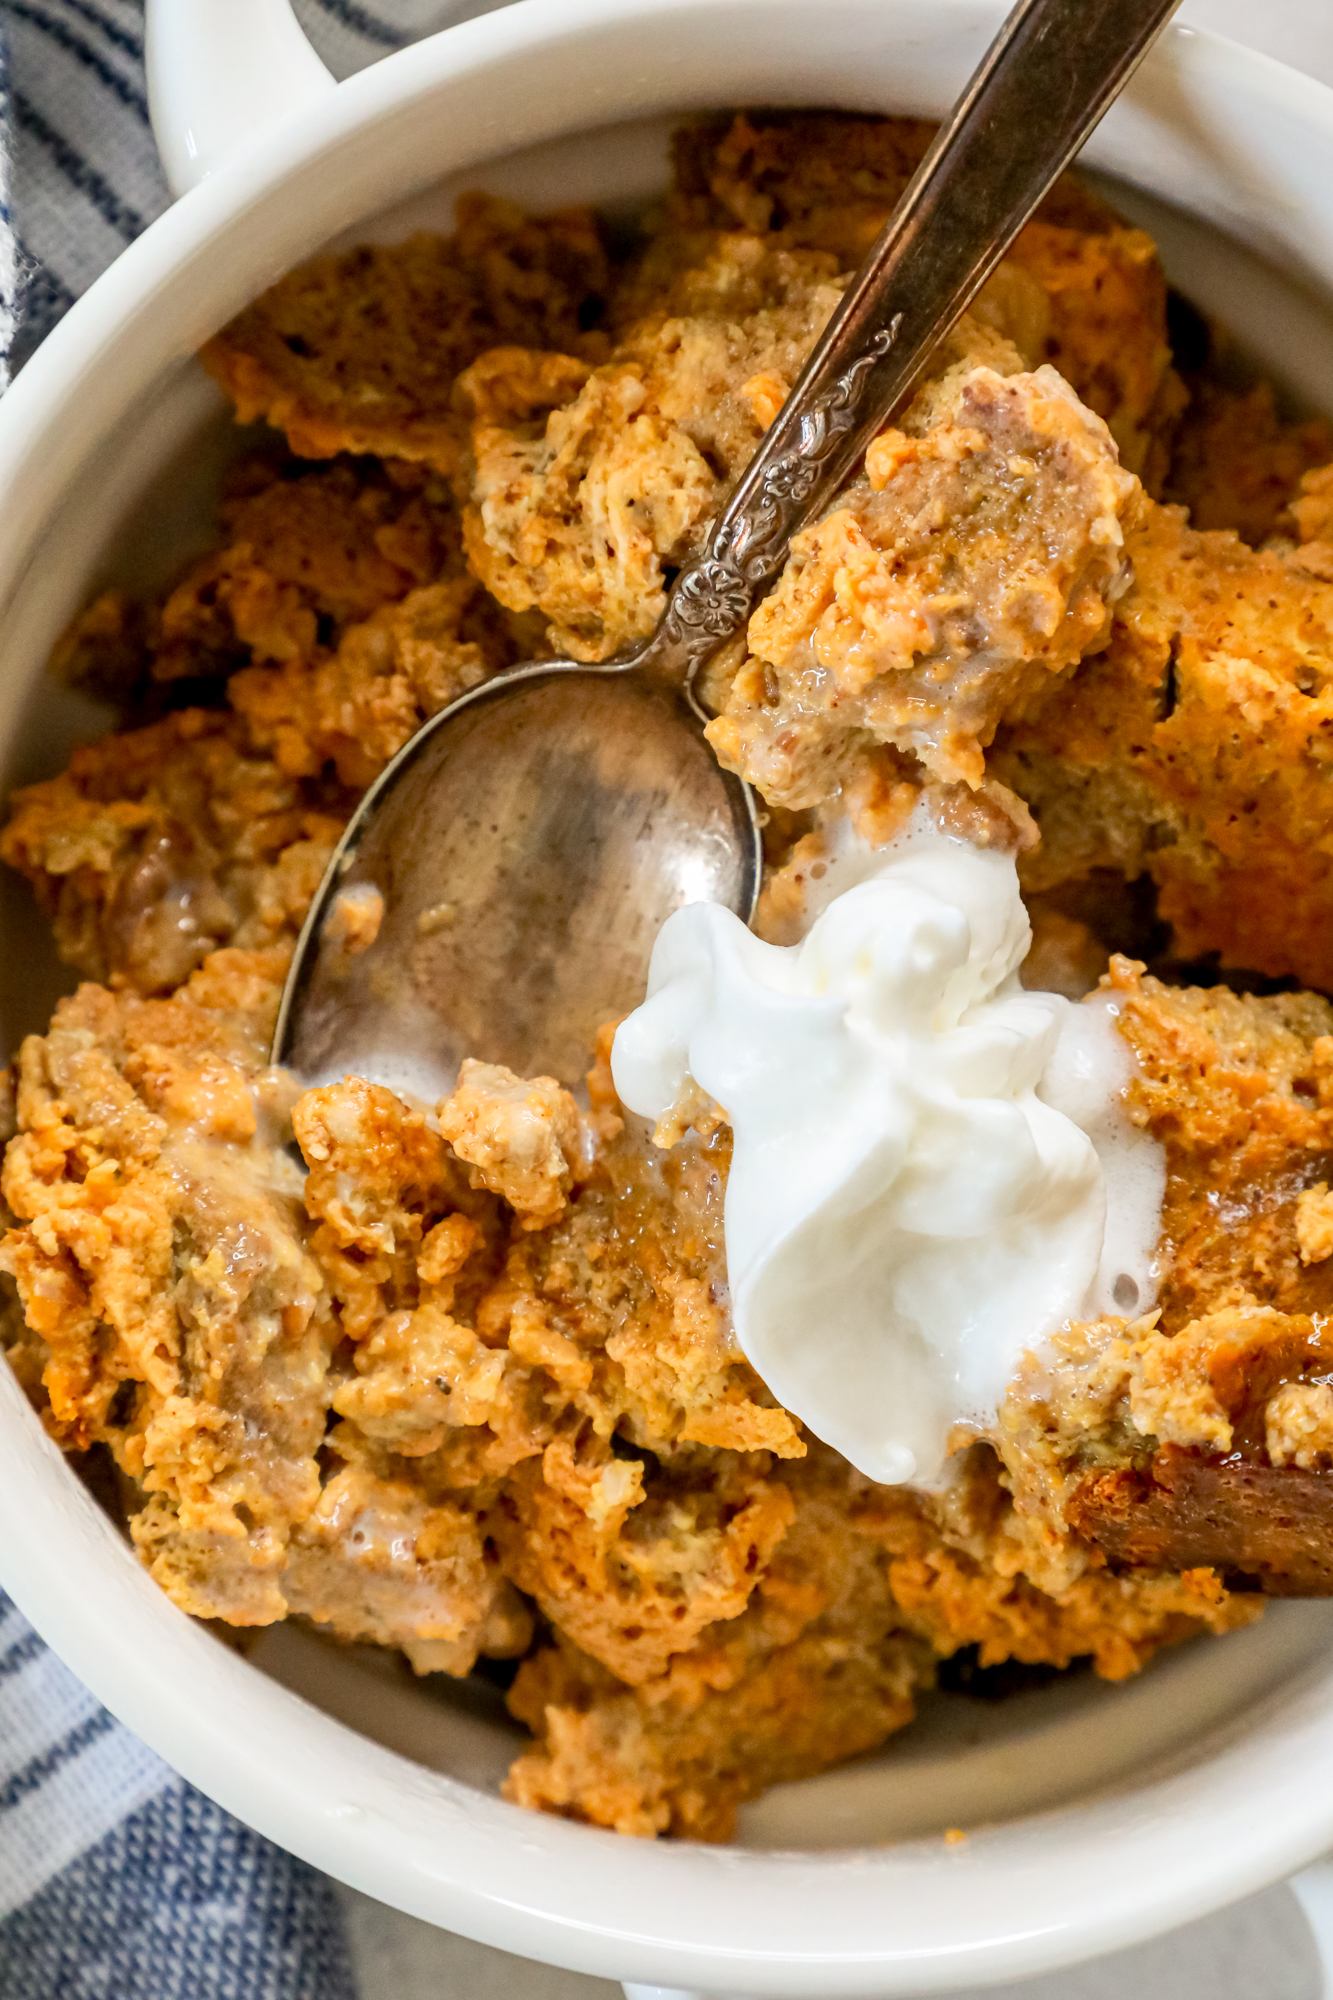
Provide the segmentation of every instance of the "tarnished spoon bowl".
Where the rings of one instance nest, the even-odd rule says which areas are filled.
[[[587,1069],[595,1031],[639,1003],[653,938],[671,911],[701,899],[729,906],[748,919],[760,881],[760,839],[749,788],[719,767],[684,696],[638,671],[537,665],[477,688],[416,733],[367,794],[337,850],[307,922],[276,1037],[278,1058],[315,1083],[353,1072],[428,1101],[449,1090],[465,1055],[577,1084]],[[346,912],[376,915],[376,891],[383,907],[374,940],[358,951],[348,950]]]
[[[1178,0],[1019,0],[834,314],[699,555],[676,575],[658,629],[637,652],[596,669],[556,662],[517,670],[454,704],[422,728],[366,796],[337,852],[298,945],[275,1037],[274,1059],[317,1081],[351,1071],[429,1099],[448,1089],[465,1054],[577,1082],[598,1027],[638,1003],[657,929],[683,903],[713,900],[750,919],[759,882],[758,816],[746,787],[712,761],[691,689],[700,664],[744,627],[756,600],[782,570],[794,533],[825,511],[876,431],[908,392],[943,337],[1132,73]]]

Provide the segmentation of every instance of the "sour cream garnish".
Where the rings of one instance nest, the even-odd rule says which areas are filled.
[[[646,1002],[620,1026],[611,1058],[618,1093],[631,1109],[660,1122],[693,1082],[725,1108],[736,1142],[724,1209],[727,1258],[736,1337],[777,1398],[875,1481],[933,1483],[943,1476],[951,1427],[991,1418],[1022,1355],[1072,1319],[1143,1312],[1153,1304],[1164,1168],[1160,1146],[1129,1123],[1118,1102],[1133,1059],[1114,1026],[1113,1003],[1023,991],[1017,975],[1031,938],[1013,860],[930,830],[878,851],[857,846],[830,869],[832,897],[798,945],[764,944],[730,912],[700,903],[675,913],[662,928],[653,953]]]

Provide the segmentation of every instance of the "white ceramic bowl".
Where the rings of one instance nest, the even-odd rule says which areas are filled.
[[[508,1949],[608,1977],[750,1995],[904,1995],[1001,1982],[1125,1945],[1207,1912],[1311,1862],[1333,1839],[1333,1605],[1279,1605],[1258,1629],[1170,1654],[1121,1690],[1073,1681],[988,1714],[939,1697],[913,1732],[845,1771],[776,1791],[747,1811],[736,1849],[638,1843],[515,1810],[497,1796],[514,1739],[463,1687],[410,1686],[384,1664],[278,1627],[245,1664],[163,1598],[51,1446],[7,1373],[0,1370],[0,1579],[50,1642],[111,1709],[195,1783],[245,1820],[332,1874],[416,1915]],[[942,113],[996,25],[997,8],[963,0],[528,0],[394,56],[336,89],[301,42],[281,0],[154,0],[151,80],[159,135],[178,188],[214,169],[123,256],[45,342],[0,406],[0,773],[6,786],[52,769],[99,717],[40,678],[51,641],[92,588],[118,576],[151,583],[203,542],[209,495],[233,440],[219,397],[190,357],[204,339],[274,277],[328,241],[447,219],[457,189],[480,183],[543,206],[575,199],[633,203],[661,188],[669,123],[688,109],[774,102]],[[1174,29],[1098,135],[1090,158],[1122,181],[1121,200],[1156,228],[1174,274],[1292,388],[1333,411],[1333,93],[1225,42]],[[44,1024],[56,979],[41,931],[12,883],[0,909],[5,1040]]]

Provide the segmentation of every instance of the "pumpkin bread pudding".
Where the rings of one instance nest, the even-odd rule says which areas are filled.
[[[283,280],[208,344],[203,364],[269,441],[228,475],[215,548],[155,599],[103,594],[63,639],[52,670],[118,706],[123,725],[14,798],[0,850],[30,884],[80,985],[19,1053],[5,1173],[8,1360],[61,1445],[114,1463],[127,1532],[156,1580],[188,1614],[247,1629],[298,1616],[340,1639],[397,1648],[418,1674],[491,1673],[527,1731],[506,1787],[519,1803],[635,1834],[727,1840],[746,1797],[881,1745],[950,1658],[1131,1676],[1162,1646],[1251,1622],[1268,1593],[1333,1592],[1333,1012],[1333,550],[1333,434],[1193,354],[1174,365],[1166,284],[1153,243],[1072,178],[1051,194],[827,516],[805,531],[745,635],[711,662],[702,688],[717,756],[757,785],[769,814],[761,934],[789,940],[842,826],[879,845],[922,812],[948,832],[1015,855],[1033,927],[1030,985],[1110,997],[1133,1067],[1123,1107],[1166,1157],[1156,1308],[1072,1324],[1028,1356],[990,1422],[961,1431],[941,1488],[875,1485],[781,1405],[743,1355],[731,1323],[723,1222],[732,1133],[708,1107],[687,1106],[663,1146],[615,1097],[605,1035],[582,1092],[471,1060],[443,1103],[410,1103],[358,1077],[311,1090],[267,1059],[292,944],[357,798],[420,724],[468,687],[544,652],[597,661],[649,631],[929,141],[918,122],[802,113],[697,124],[678,135],[672,192],[636,242],[612,244],[592,212],[533,217],[483,195],[462,202],[455,235],[325,256]]]

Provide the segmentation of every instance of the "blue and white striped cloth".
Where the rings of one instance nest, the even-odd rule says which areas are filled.
[[[101,1708],[0,1592],[0,2000],[357,2000],[346,1937],[332,1884],[205,1800]],[[0,153],[0,368],[17,369],[74,300],[169,202],[148,125],[143,66],[143,0],[0,0],[5,63],[0,98],[6,143]],[[297,11],[325,61],[341,77],[439,26],[489,9],[493,0],[296,0]]]

